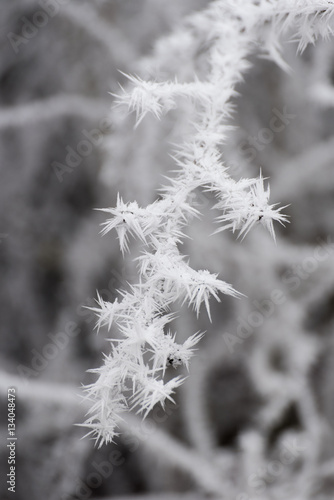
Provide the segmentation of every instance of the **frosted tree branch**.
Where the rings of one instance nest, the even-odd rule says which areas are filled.
[[[105,365],[94,371],[99,379],[87,389],[87,398],[92,400],[90,415],[86,423],[99,443],[112,441],[123,414],[133,408],[147,416],[157,402],[163,406],[166,399],[173,400],[172,395],[185,378],[177,376],[165,382],[164,377],[167,365],[187,365],[201,336],[193,333],[183,344],[176,343],[176,334],[167,329],[171,320],[170,307],[178,302],[192,305],[198,316],[203,303],[211,320],[209,300],[212,295],[219,302],[220,295],[241,296],[234,288],[207,270],[194,271],[179,250],[184,237],[184,229],[198,213],[193,205],[193,192],[200,188],[214,194],[217,202],[214,208],[220,210],[217,232],[228,229],[244,238],[256,224],[261,224],[275,240],[274,221],[284,225],[288,220],[277,205],[269,203],[270,190],[261,173],[258,178],[233,180],[226,165],[222,162],[220,148],[225,143],[236,92],[236,84],[241,81],[250,64],[248,58],[254,52],[274,60],[283,70],[287,68],[279,53],[279,37],[292,27],[301,50],[319,36],[326,37],[331,33],[329,21],[334,12],[334,3],[329,1],[232,1],[216,0],[207,9],[193,16],[184,25],[187,51],[190,47],[194,31],[198,30],[206,43],[207,77],[184,82],[178,79],[178,67],[173,78],[167,81],[145,80],[136,76],[129,76],[130,83],[117,97],[117,103],[136,113],[138,126],[148,112],[160,118],[184,99],[191,101],[193,130],[191,136],[184,138],[176,159],[177,173],[162,190],[162,197],[144,209],[135,202],[125,203],[119,195],[116,207],[104,209],[110,216],[103,225],[103,234],[116,230],[122,252],[129,251],[129,237],[136,237],[146,248],[139,260],[140,281],[113,303],[105,302],[98,295],[97,306],[93,309],[99,317],[97,327],[117,325],[120,337],[112,341],[111,354],[105,356]],[[180,30],[168,40],[176,46]]]

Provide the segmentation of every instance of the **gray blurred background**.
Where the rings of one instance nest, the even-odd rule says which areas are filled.
[[[270,499],[331,500],[334,496],[333,405],[334,377],[334,246],[334,49],[333,40],[321,41],[296,56],[296,45],[283,41],[283,56],[293,70],[287,74],[270,61],[253,56],[252,67],[238,87],[232,130],[222,153],[235,179],[262,174],[270,179],[272,201],[287,205],[291,223],[285,228],[276,227],[277,246],[260,226],[241,242],[228,232],[209,237],[214,230],[213,196],[198,191],[196,201],[204,217],[191,223],[183,250],[194,268],[214,271],[247,297],[238,300],[223,297],[221,303],[212,303],[212,325],[204,312],[198,320],[185,306],[175,325],[182,339],[201,329],[208,332],[191,364],[190,377],[176,395],[176,406],[168,405],[167,412],[153,412],[146,427],[136,420],[139,435],[125,430],[116,443],[97,450],[89,439],[81,440],[85,430],[73,424],[83,422],[84,408],[74,391],[94,379],[85,371],[103,364],[103,352],[109,353],[108,331],[95,332],[95,316],[82,306],[92,306],[98,289],[105,300],[115,300],[119,290],[138,280],[132,259],[142,248],[133,241],[133,252],[123,260],[114,232],[102,237],[99,233],[103,215],[93,208],[115,206],[118,191],[126,201],[136,200],[144,206],[157,198],[157,190],[165,181],[162,176],[175,167],[170,155],[186,123],[176,109],[160,122],[148,116],[135,131],[133,116],[118,122],[117,112],[110,116],[113,95],[127,81],[122,73],[142,71],[157,39],[171,31],[184,16],[206,6],[205,0],[100,0],[41,3],[30,0],[2,0],[1,9],[0,68],[0,265],[1,269],[0,316],[2,425],[1,430],[1,498],[14,498],[7,490],[6,405],[7,386],[17,386],[17,500],[133,497],[170,498],[203,498],[217,495],[216,479],[222,486],[222,497],[234,500]],[[185,80],[196,72],[205,79],[205,58],[199,50],[194,61],[184,64],[180,78]],[[166,75],[171,78],[178,65],[174,54]],[[290,461],[282,460],[286,446],[291,451]]]

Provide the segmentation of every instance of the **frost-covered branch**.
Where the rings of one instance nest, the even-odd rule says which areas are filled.
[[[161,198],[143,209],[135,202],[125,203],[119,195],[116,207],[102,210],[111,216],[104,224],[103,234],[116,229],[122,253],[129,249],[129,237],[135,237],[146,247],[139,260],[140,281],[113,303],[106,302],[99,296],[94,310],[99,317],[98,326],[118,326],[119,337],[112,340],[112,353],[105,357],[105,364],[97,370],[98,380],[87,388],[87,397],[93,401],[86,424],[100,443],[112,441],[123,412],[133,408],[146,416],[156,403],[163,404],[185,379],[179,375],[165,382],[166,366],[182,364],[186,367],[202,334],[192,334],[182,345],[176,342],[177,336],[167,328],[171,320],[170,307],[176,303],[185,303],[193,307],[198,315],[203,302],[210,317],[209,300],[212,295],[218,301],[221,294],[239,296],[232,286],[208,271],[192,269],[179,248],[185,235],[185,228],[198,213],[194,206],[193,193],[200,188],[216,196],[216,208],[222,213],[217,217],[218,232],[230,228],[244,238],[255,224],[261,224],[275,239],[273,221],[285,224],[287,218],[276,205],[269,203],[269,190],[261,174],[258,178],[234,180],[221,158],[221,148],[225,142],[229,128],[228,121],[233,110],[232,100],[236,97],[236,84],[241,81],[250,64],[248,58],[253,52],[271,58],[284,69],[288,69],[280,55],[279,38],[289,27],[293,29],[301,51],[319,35],[326,36],[331,32],[329,21],[334,12],[334,4],[330,1],[231,1],[212,1],[207,10],[192,16],[184,23],[182,37],[180,29],[165,42],[173,51],[184,42],[186,51],[190,49],[197,31],[205,47],[207,70],[202,78],[185,76],[180,63],[175,62],[175,74],[168,81],[157,78],[148,82],[137,76],[129,76],[130,85],[117,96],[117,103],[125,105],[136,113],[138,125],[148,112],[160,118],[171,109],[177,108],[184,99],[191,103],[192,137],[184,137],[176,158],[177,173],[162,190]],[[155,56],[155,64],[161,50],[161,45]]]

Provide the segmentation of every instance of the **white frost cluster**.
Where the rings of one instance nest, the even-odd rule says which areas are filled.
[[[98,375],[98,380],[87,388],[87,394],[93,403],[86,425],[101,444],[113,440],[122,412],[135,408],[146,416],[157,402],[163,405],[185,378],[180,376],[164,381],[166,367],[184,364],[186,368],[202,333],[194,333],[182,344],[177,343],[175,334],[168,330],[168,324],[173,317],[169,307],[175,303],[186,303],[194,308],[198,316],[203,302],[210,318],[209,300],[212,295],[218,302],[221,294],[239,296],[232,286],[206,270],[197,271],[191,268],[179,249],[184,233],[184,228],[194,216],[200,215],[193,205],[193,192],[199,188],[214,194],[217,202],[214,208],[221,210],[218,230],[231,229],[244,238],[255,224],[262,224],[274,239],[273,220],[282,224],[288,220],[275,205],[269,203],[269,187],[265,188],[264,178],[233,180],[229,174],[228,166],[223,164],[219,149],[224,142],[229,127],[227,123],[232,111],[231,100],[236,95],[235,86],[249,67],[248,56],[261,46],[262,54],[275,60],[280,66],[284,66],[279,51],[278,37],[281,32],[293,26],[301,49],[319,35],[326,36],[329,30],[328,19],[334,12],[333,2],[304,0],[215,0],[205,11],[192,15],[180,30],[157,45],[155,62],[168,53],[168,48],[184,43],[196,43],[194,33],[199,33],[202,40],[206,40],[206,54],[209,71],[205,79],[179,83],[177,76],[171,81],[145,81],[138,77],[129,76],[130,84],[117,98],[118,104],[123,104],[136,113],[138,123],[150,112],[158,118],[173,108],[177,108],[179,100],[186,98],[192,103],[195,117],[192,136],[180,149],[176,161],[178,169],[177,174],[163,190],[160,199],[143,209],[135,202],[125,203],[119,195],[116,207],[103,209],[109,216],[104,225],[102,234],[116,230],[122,253],[129,250],[129,237],[138,238],[146,247],[139,261],[140,281],[113,303],[105,302],[99,295],[94,310],[98,316],[98,327],[117,325],[119,336],[112,341],[112,349],[101,368],[94,370]]]

